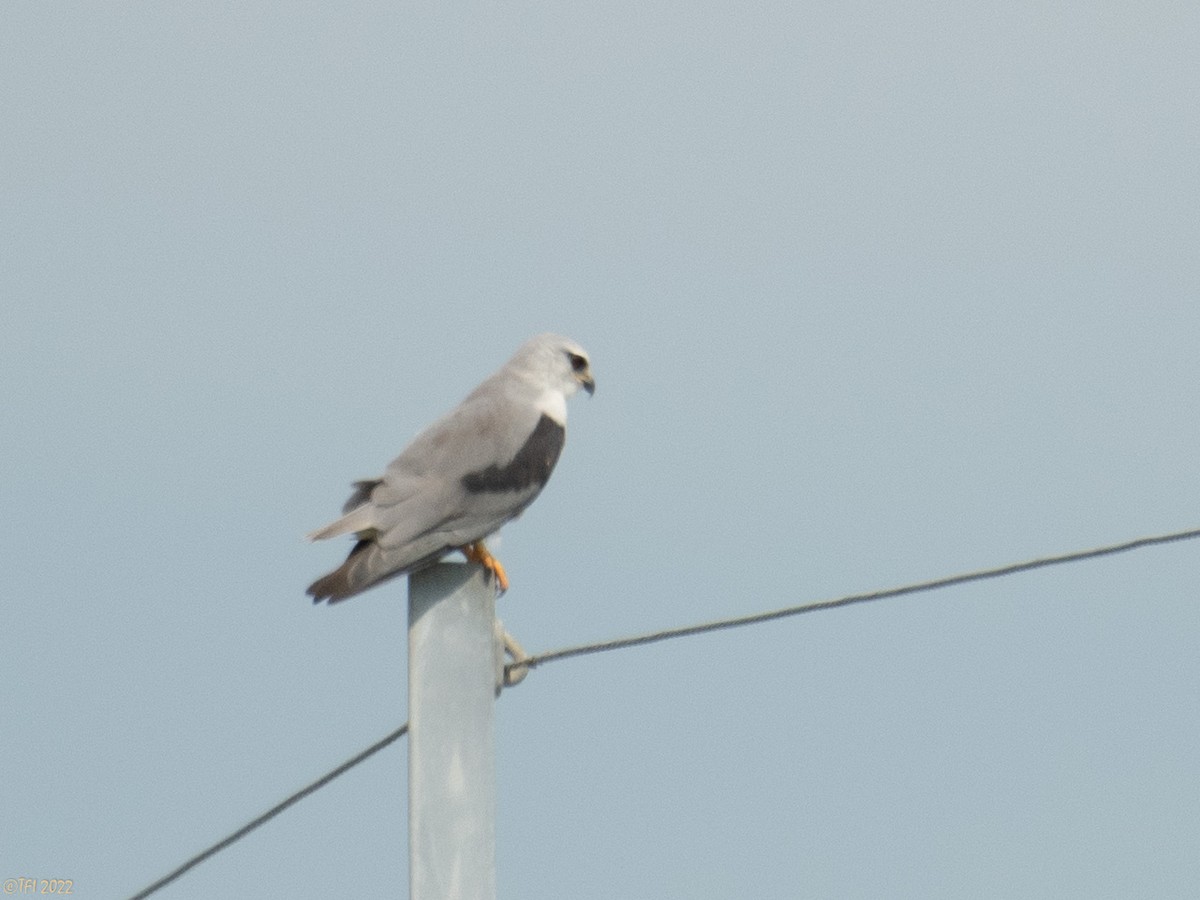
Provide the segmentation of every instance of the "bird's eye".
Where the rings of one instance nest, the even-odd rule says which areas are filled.
[[[584,371],[587,367],[588,363],[586,358],[578,354],[568,352],[567,355],[571,366],[574,372],[578,373]]]

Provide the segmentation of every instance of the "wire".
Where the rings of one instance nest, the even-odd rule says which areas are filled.
[[[298,791],[222,840],[191,858],[168,874],[133,896],[129,900],[142,900],[178,878],[195,866],[231,845],[273,818],[300,800],[319,789],[347,771],[396,741],[408,732],[408,722],[399,728],[320,778]]]
[[[1200,528],[1141,538],[1121,543],[956,575],[899,587],[803,604],[760,613],[660,631],[641,635],[569,647],[521,659],[506,666],[507,672],[533,668],[559,660],[771,621],[805,613],[930,591],[963,584],[1006,576],[1036,569],[1086,560],[1158,545],[1200,538]],[[228,847],[302,799],[405,735],[409,727],[407,723],[212,846],[191,858],[170,873],[133,896],[129,900],[142,900],[173,881],[195,866]]]
[[[761,613],[659,631],[652,633],[569,647],[533,656],[508,664],[507,670],[531,669],[547,663],[569,658],[648,644],[732,628],[762,623],[811,612],[935,590],[968,583],[1001,577],[1031,570],[1106,556],[1151,546],[1200,538],[1200,528],[1160,535],[1145,537],[1121,543],[946,577],[899,587],[803,604]]]

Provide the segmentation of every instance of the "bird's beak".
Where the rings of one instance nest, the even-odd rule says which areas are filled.
[[[595,388],[595,382],[590,372],[585,372],[577,376],[580,383],[583,388],[590,396],[594,394]]]

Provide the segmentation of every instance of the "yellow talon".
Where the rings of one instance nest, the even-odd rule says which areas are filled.
[[[468,560],[482,565],[490,574],[494,576],[500,593],[505,593],[509,587],[509,582],[504,568],[500,561],[489,552],[483,541],[478,541],[460,548]]]

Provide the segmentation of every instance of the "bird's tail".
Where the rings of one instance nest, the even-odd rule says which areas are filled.
[[[434,563],[452,549],[435,539],[427,539],[401,551],[386,550],[377,543],[375,531],[360,533],[359,539],[343,564],[333,571],[316,580],[307,590],[315,604],[327,600],[331,603],[339,602],[396,577],[410,573]]]
[[[313,582],[306,591],[316,604],[326,600],[332,603],[346,599],[359,593],[384,579],[378,573],[378,560],[380,549],[373,538],[360,539],[341,566]]]

